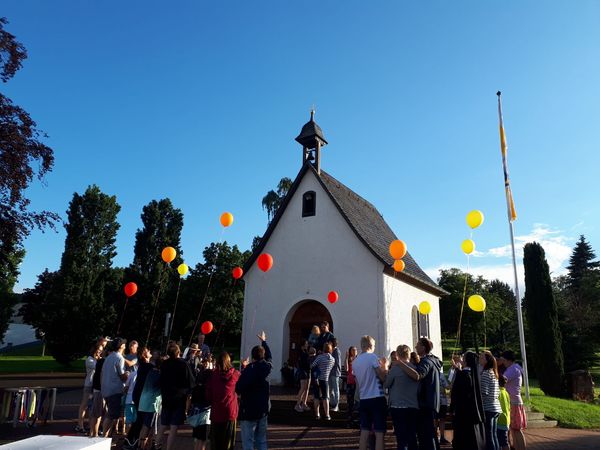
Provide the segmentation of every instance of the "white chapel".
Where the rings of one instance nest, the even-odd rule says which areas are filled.
[[[282,382],[280,369],[286,361],[295,362],[301,342],[307,338],[313,325],[327,319],[342,354],[352,345],[359,347],[361,335],[369,334],[376,339],[376,354],[387,357],[399,344],[407,344],[413,348],[418,337],[427,336],[434,342],[434,354],[441,356],[441,338],[439,308],[439,298],[446,293],[421,269],[409,253],[404,257],[405,269],[400,273],[392,269],[393,260],[389,253],[389,244],[397,237],[374,206],[321,168],[321,152],[327,142],[320,127],[315,123],[313,111],[309,122],[305,124],[296,140],[302,147],[302,166],[289,191],[244,270],[245,289],[241,357],[248,356],[252,347],[258,344],[257,333],[264,329],[273,355],[273,384]],[[263,273],[255,263],[260,253],[269,253],[275,260],[270,271]],[[418,310],[419,303],[426,300],[433,308],[429,315],[421,315]],[[339,293],[339,300],[331,305],[326,297],[331,290]],[[401,236],[403,240],[410,244],[410,236]]]

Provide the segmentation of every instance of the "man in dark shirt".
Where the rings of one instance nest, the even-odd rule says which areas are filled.
[[[270,349],[266,342],[266,335],[263,330],[258,336],[261,342],[261,346],[256,346],[251,350],[252,362],[244,361],[244,367],[239,379],[236,384],[236,392],[241,395],[239,416],[243,450],[267,450],[267,418],[270,408],[269,389],[269,379],[272,369]]]
[[[322,353],[324,345],[329,342],[334,338],[334,336],[329,330],[329,325],[328,321],[323,321],[320,325],[320,329],[321,333],[319,336],[318,344],[317,345],[317,350]]]
[[[175,344],[171,344],[167,351],[168,359],[161,364],[160,383],[162,401],[161,426],[158,434],[157,441],[161,443],[165,430],[170,427],[166,450],[173,450],[178,427],[184,423],[185,419],[185,410],[188,397],[195,383],[195,378],[189,365],[184,359],[180,358],[180,348]]]

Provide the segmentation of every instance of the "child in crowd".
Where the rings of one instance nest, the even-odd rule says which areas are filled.
[[[440,373],[439,377],[440,383],[440,409],[437,415],[437,425],[439,428],[439,442],[442,444],[447,444],[451,443],[445,438],[445,432],[446,418],[448,409],[449,401],[447,393],[450,388],[450,384],[447,378],[444,373],[443,366],[440,369]]]
[[[509,450],[508,433],[510,422],[510,397],[506,389],[507,378],[501,374],[498,381],[500,389],[499,399],[502,410],[498,418],[497,427],[497,436],[499,445],[501,450]]]

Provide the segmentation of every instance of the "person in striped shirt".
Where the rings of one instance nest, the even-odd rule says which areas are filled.
[[[483,370],[480,379],[480,387],[485,418],[486,450],[499,450],[499,445],[497,435],[497,424],[498,418],[502,410],[499,400],[499,389],[497,363],[495,358],[490,351],[483,351],[479,357],[479,363]]]
[[[315,396],[315,410],[316,418],[320,420],[320,405],[317,400],[321,400],[323,407],[324,416],[325,420],[331,420],[329,412],[329,377],[335,363],[335,361],[332,355],[332,344],[328,342],[323,345],[323,353],[317,356],[311,365],[311,368],[318,368],[319,373],[317,378],[318,388],[316,394],[319,394],[318,399],[316,395]]]

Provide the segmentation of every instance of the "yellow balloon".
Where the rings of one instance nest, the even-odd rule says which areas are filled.
[[[178,273],[182,276],[186,275],[188,272],[189,268],[186,264],[182,263],[177,268]]]
[[[395,260],[393,264],[393,269],[397,272],[402,272],[405,268],[405,264],[403,260]]]
[[[427,301],[422,301],[419,305],[419,311],[422,315],[426,315],[430,313],[432,308],[430,303]]]
[[[481,312],[485,311],[486,307],[486,302],[482,296],[478,295],[471,295],[468,300],[468,305],[473,311],[477,312]]]
[[[222,214],[220,218],[220,222],[223,227],[227,227],[231,226],[234,220],[234,218],[232,214],[228,212],[226,212]]]
[[[466,239],[461,243],[461,247],[464,253],[468,255],[472,253],[475,249],[475,243],[474,241],[470,239]]]
[[[466,222],[470,228],[474,229],[477,228],[483,224],[484,220],[484,216],[482,212],[478,210],[473,210],[468,213],[466,217]]]

